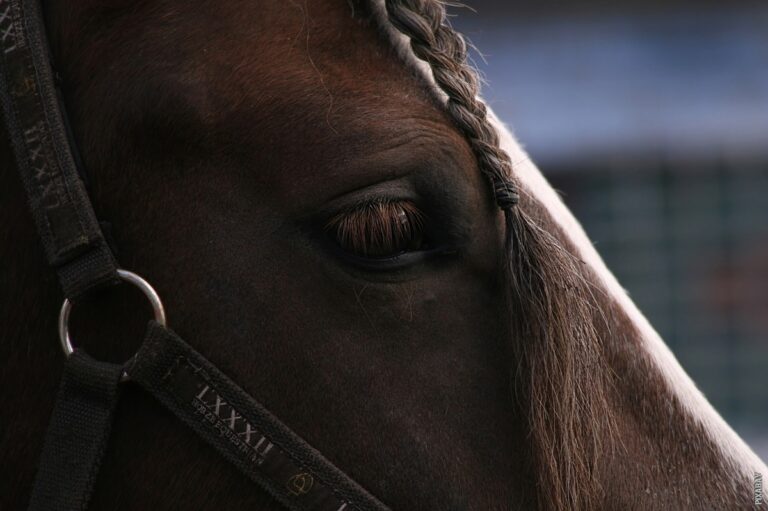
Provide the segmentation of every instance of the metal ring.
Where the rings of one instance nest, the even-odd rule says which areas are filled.
[[[126,270],[118,269],[117,273],[120,279],[133,285],[142,291],[152,306],[155,321],[164,327],[166,324],[166,317],[164,307],[157,293],[149,283],[139,276]],[[64,352],[67,357],[73,353],[74,349],[69,333],[69,318],[73,303],[70,300],[65,299],[62,305],[59,316],[58,326],[61,345]],[[124,381],[128,379],[128,375],[124,371],[123,376]]]

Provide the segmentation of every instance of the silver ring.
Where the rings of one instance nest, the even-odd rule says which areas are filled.
[[[166,324],[166,317],[164,307],[158,294],[149,283],[139,276],[126,270],[118,269],[117,273],[120,279],[133,285],[142,291],[152,306],[155,321],[164,327]],[[72,302],[65,298],[60,311],[58,324],[59,334],[61,345],[64,352],[67,357],[73,353],[74,349],[69,333],[69,318],[72,307]],[[127,375],[124,371],[123,376],[123,380],[127,380]]]

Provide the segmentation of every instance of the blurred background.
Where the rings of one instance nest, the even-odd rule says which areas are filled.
[[[469,9],[454,9],[454,23],[483,53],[474,57],[487,81],[483,94],[497,113],[510,126],[583,225],[607,263],[713,405],[764,460],[768,460],[768,6],[765,2],[681,0],[621,0],[610,2],[574,0],[566,4],[549,0],[464,0]]]

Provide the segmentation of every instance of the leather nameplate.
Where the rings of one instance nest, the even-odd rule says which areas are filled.
[[[171,391],[182,404],[186,404],[199,422],[206,428],[221,438],[221,443],[236,456],[249,464],[264,477],[274,481],[277,486],[284,489],[287,498],[301,503],[302,508],[322,511],[349,511],[353,509],[349,504],[336,495],[311,471],[295,462],[279,447],[253,425],[223,397],[207,378],[202,370],[193,366],[186,358],[180,357],[165,378],[166,383]]]
[[[389,511],[388,507],[342,471],[272,414],[204,357],[170,330],[153,321],[149,325],[145,340],[127,370],[129,377],[150,393],[242,472],[261,486],[289,509],[296,511]]]

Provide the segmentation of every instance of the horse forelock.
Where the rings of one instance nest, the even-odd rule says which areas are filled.
[[[669,406],[649,410],[632,402],[634,415],[648,410],[652,416],[641,419],[647,424],[676,420],[669,438],[660,433],[668,445],[659,448],[674,448],[696,435],[696,443],[691,450],[670,454],[670,459],[686,464],[702,460],[699,470],[718,470],[721,478],[715,490],[734,498],[755,471],[767,472],[766,467],[712,407],[603,262],[580,225],[507,128],[489,109],[489,120],[499,134],[501,147],[510,157],[515,178],[525,196],[520,208],[533,210],[533,218],[520,210],[515,212],[518,243],[511,264],[510,280],[520,300],[512,300],[513,333],[531,337],[513,339],[518,357],[517,384],[528,411],[540,508],[587,509],[594,506],[603,492],[598,478],[597,457],[611,456],[614,448],[622,448],[612,409],[620,391],[611,387],[619,379],[643,385],[636,391],[654,396],[645,401]],[[429,84],[438,101],[445,103],[449,97],[434,80],[432,67],[414,54],[407,37],[388,20],[385,0],[372,0],[374,17],[407,66]],[[405,2],[410,8],[431,2]],[[614,374],[618,367],[632,374]]]

